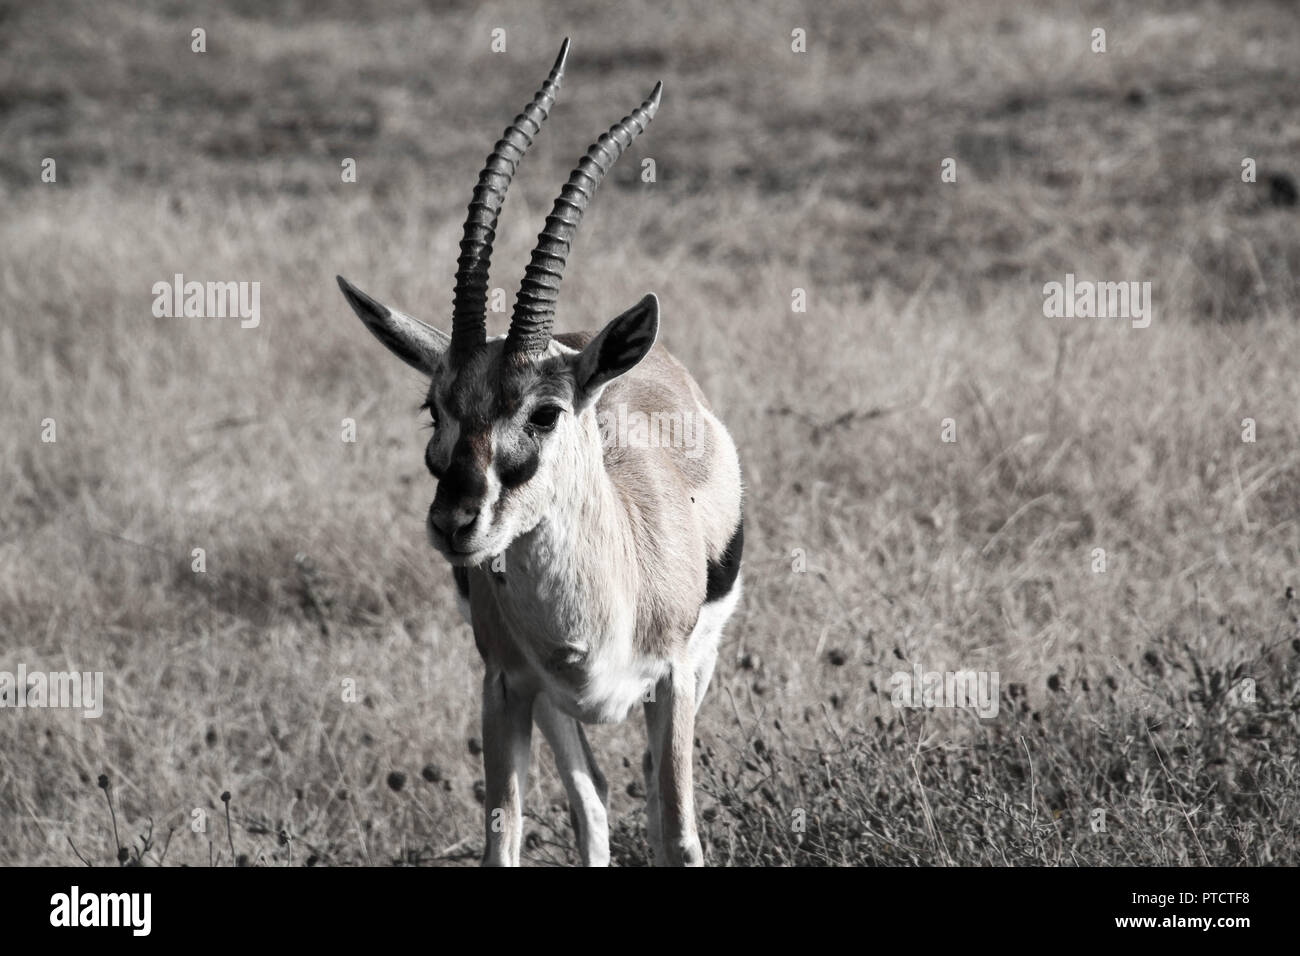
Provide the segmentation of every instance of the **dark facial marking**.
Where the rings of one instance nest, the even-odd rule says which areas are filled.
[[[425,461],[426,467],[433,477],[440,480],[443,476],[444,470],[437,466],[434,453],[434,447],[436,442],[436,438],[427,443],[425,454]]]
[[[481,352],[475,354],[467,363],[458,369],[455,378],[447,384],[444,399],[449,413],[460,423],[462,433],[478,431],[487,427],[495,414],[496,397],[490,385],[486,367],[486,354]]]
[[[543,404],[557,403],[564,407],[572,400],[573,389],[569,362],[565,359],[501,361],[493,368],[486,367],[487,353],[478,353],[456,371],[455,378],[444,385],[443,402],[449,416],[459,423],[460,435],[446,469],[435,469],[431,450],[426,452],[426,465],[439,481],[438,498],[443,504],[481,497],[486,492],[485,471],[494,466],[505,493],[521,487],[535,476],[540,466],[540,445],[547,433],[545,429],[530,426],[522,412],[527,408],[529,416]],[[516,422],[502,441],[503,447],[493,451],[491,441],[493,422]]]
[[[434,504],[455,504],[460,502],[481,500],[487,493],[485,471],[491,461],[490,438],[488,432],[475,432],[461,435],[456,442],[448,469],[440,478]]]
[[[495,411],[499,420],[516,420],[518,430],[497,451],[496,465],[499,478],[505,491],[519,488],[535,476],[540,466],[541,442],[545,440],[547,431],[530,425],[520,412],[527,407],[529,415],[544,404],[559,404],[563,407],[572,397],[572,385],[566,360],[553,360],[503,365],[498,379]]]
[[[510,449],[503,451],[498,462],[498,475],[504,489],[509,490],[519,487],[531,479],[537,472],[540,461],[540,445],[536,440],[524,434],[516,440]]]

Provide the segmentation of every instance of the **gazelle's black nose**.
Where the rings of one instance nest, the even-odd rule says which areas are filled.
[[[470,531],[476,522],[478,513],[476,509],[461,507],[454,507],[449,509],[437,507],[436,503],[429,513],[429,522],[448,542],[454,545]]]

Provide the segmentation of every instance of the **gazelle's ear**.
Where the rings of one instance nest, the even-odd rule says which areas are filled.
[[[655,294],[648,294],[635,305],[611,321],[583,348],[574,361],[576,386],[575,405],[579,409],[596,400],[604,386],[639,363],[652,348],[656,340],[659,323],[659,308]]]
[[[412,367],[431,376],[440,364],[441,357],[450,344],[450,336],[405,313],[386,307],[338,276],[337,281],[346,299],[358,316],[374,336],[398,357]]]

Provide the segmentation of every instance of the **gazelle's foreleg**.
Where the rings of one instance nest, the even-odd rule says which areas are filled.
[[[652,816],[657,803],[660,839],[655,847],[656,863],[679,866],[700,866],[703,862],[694,814],[693,755],[696,674],[686,655],[682,654],[669,675],[657,683],[653,700],[646,702],[645,708],[655,790],[648,793],[648,815]],[[650,824],[652,844],[656,843],[652,820]]]
[[[608,786],[597,766],[581,725],[577,720],[557,709],[543,693],[535,699],[533,715],[537,725],[547,740],[555,756],[556,765],[567,794],[576,832],[575,836],[583,866],[607,866],[609,862]]]
[[[644,784],[646,795],[646,813],[647,835],[651,853],[651,858],[654,865],[664,865],[666,860],[662,837],[658,779],[655,767],[655,758],[652,749],[648,749],[644,752],[642,765]],[[647,729],[649,733],[651,719],[647,703]]]
[[[502,672],[488,665],[484,678],[482,709],[482,729],[485,778],[485,849],[482,863],[486,866],[519,866],[522,838],[522,796],[526,784],[531,737],[533,698],[531,694],[525,696],[510,688]]]

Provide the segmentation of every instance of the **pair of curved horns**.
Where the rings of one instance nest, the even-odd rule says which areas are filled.
[[[549,341],[563,270],[581,219],[602,179],[633,140],[648,126],[658,108],[662,85],[658,82],[648,99],[599,138],[582,157],[557,198],[534,248],[516,299],[506,343],[507,354],[528,355],[542,351]],[[460,248],[454,293],[451,359],[457,365],[486,342],[486,297],[490,262],[497,221],[507,190],[518,165],[552,109],[562,78],[570,42],[566,37],[549,75],[532,100],[506,129],[486,161],[470,202]]]

